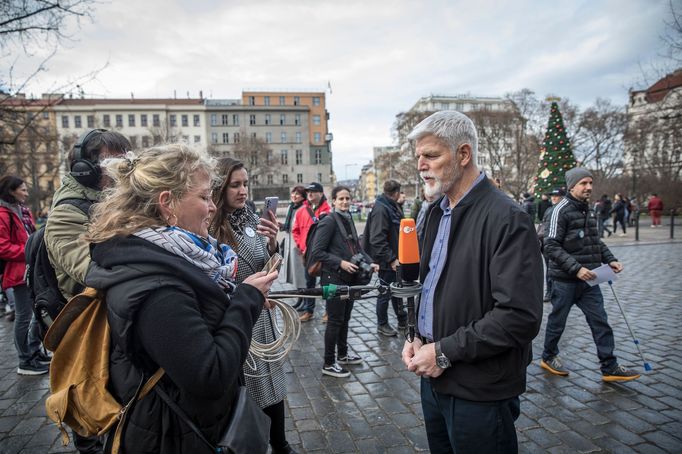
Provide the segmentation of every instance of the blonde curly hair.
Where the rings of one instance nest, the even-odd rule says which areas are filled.
[[[195,186],[194,176],[201,171],[206,172],[211,179],[214,175],[215,161],[205,153],[181,143],[176,143],[152,147],[138,153],[128,152],[124,157],[107,159],[102,164],[107,174],[115,183],[112,188],[106,190],[103,201],[93,206],[90,225],[84,239],[91,243],[99,243],[117,236],[128,236],[146,227],[157,227],[167,225],[167,221],[163,218],[159,209],[159,195],[164,191],[171,191],[173,201],[179,200]]]

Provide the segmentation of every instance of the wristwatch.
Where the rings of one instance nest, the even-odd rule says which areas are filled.
[[[436,365],[440,368],[445,369],[451,367],[451,363],[450,361],[441,350],[440,340],[439,342],[435,342]]]

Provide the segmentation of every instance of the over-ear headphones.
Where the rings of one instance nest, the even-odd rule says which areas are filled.
[[[71,167],[70,174],[76,181],[84,186],[95,189],[99,188],[102,173],[98,162],[89,160],[84,157],[84,151],[90,139],[99,134],[108,131],[104,129],[90,129],[81,135],[74,146],[73,158],[71,162]]]

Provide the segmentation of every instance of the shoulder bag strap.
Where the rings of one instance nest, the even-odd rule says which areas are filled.
[[[347,243],[350,250],[353,255],[357,252],[356,249],[353,244],[355,242],[349,240],[349,236],[342,221],[337,213],[334,213],[334,218],[341,233],[344,239]],[[354,236],[352,240],[355,240]]]
[[[121,413],[120,420],[116,428],[112,442],[111,454],[118,454],[120,451],[121,441],[123,433],[127,420],[127,416],[134,406],[135,402],[141,400],[153,389],[165,372],[163,368],[159,368],[147,381],[143,386],[141,381],[136,391],[135,395],[127,405],[122,408]]]
[[[317,219],[314,212],[311,208],[310,206],[306,206],[306,208],[310,216],[313,223],[317,222]]]

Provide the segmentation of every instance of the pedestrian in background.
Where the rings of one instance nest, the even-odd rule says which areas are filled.
[[[289,205],[284,223],[282,224],[281,229],[286,235],[282,243],[282,255],[284,259],[280,274],[284,281],[292,285],[296,288],[305,288],[306,284],[304,266],[302,257],[302,253],[294,240],[292,231],[295,221],[295,216],[298,210],[303,207],[304,202],[307,198],[307,190],[302,186],[295,186],[290,193],[291,201]],[[300,297],[294,307],[299,308],[303,305],[303,301]]]
[[[614,339],[613,332],[608,322],[601,291],[599,285],[590,286],[587,281],[597,278],[593,270],[605,263],[609,265],[615,273],[620,273],[623,267],[599,237],[596,220],[589,206],[589,201],[592,191],[592,174],[585,168],[576,167],[566,172],[566,180],[569,193],[559,204],[553,207],[545,226],[545,252],[549,258],[549,274],[552,281],[552,310],[547,321],[543,353],[540,364],[542,368],[557,376],[568,376],[569,373],[559,358],[559,341],[563,333],[571,309],[575,304],[584,314],[596,345],[597,353],[601,366],[602,380],[608,382],[633,380],[640,376],[618,364],[614,351]]]
[[[397,277],[396,272],[398,264],[398,246],[400,223],[402,216],[402,211],[398,203],[400,196],[401,184],[394,180],[387,180],[383,187],[383,193],[376,198],[375,205],[368,217],[363,235],[363,248],[379,266],[379,279],[387,285],[396,281]],[[393,298],[387,293],[378,296],[376,304],[377,324],[377,333],[386,336],[397,336],[397,331],[389,324],[388,315],[388,305],[390,299],[398,322],[398,330],[405,330],[407,315],[402,305],[402,300],[398,298]]]
[[[536,209],[534,201],[534,197],[530,193],[526,192],[523,196],[522,206],[524,211],[529,215],[532,222],[535,222],[536,214]]]
[[[14,325],[14,341],[18,358],[18,365],[17,374],[22,375],[38,375],[47,373],[49,369],[49,359],[42,350],[42,346],[38,334],[38,326],[33,314],[33,299],[25,280],[26,265],[24,251],[29,235],[36,231],[32,215],[29,209],[24,205],[29,195],[27,187],[24,181],[16,176],[6,175],[0,179],[0,259],[6,262],[2,280],[2,287],[10,301],[14,301],[15,318]]]
[[[614,233],[615,233],[619,223],[622,229],[622,234],[619,234],[619,236],[626,236],[626,226],[625,222],[626,208],[625,202],[620,194],[615,194],[614,199],[615,203],[613,205],[609,214],[613,214],[613,221]]]
[[[544,250],[544,237],[547,233],[544,227],[548,218],[551,214],[552,209],[562,200],[565,195],[565,191],[563,189],[557,188],[550,193],[551,205],[545,212],[543,218],[543,222],[538,229],[541,234],[539,234],[541,245],[541,249],[545,266],[545,291],[543,299],[543,302],[547,303],[551,301],[552,282],[549,276],[549,260]]]
[[[651,227],[653,228],[661,226],[661,215],[663,211],[664,207],[663,203],[656,193],[653,193],[648,201],[647,208],[651,217],[652,221]]]
[[[211,232],[219,242],[229,245],[238,255],[236,282],[240,283],[262,270],[269,259],[277,250],[277,237],[278,227],[276,217],[272,212],[265,210],[261,219],[246,205],[249,181],[248,173],[242,162],[231,158],[221,158],[217,168],[218,177],[224,182],[214,192],[213,197],[216,207],[216,212],[211,222]],[[275,361],[266,361],[250,353],[243,367],[247,388],[250,394],[272,421],[270,429],[270,443],[274,454],[295,452],[286,439],[284,401],[286,394],[286,380],[283,368],[283,360]],[[270,344],[276,341],[278,337],[274,312],[263,308],[253,328],[252,340],[264,344]]]
[[[549,200],[548,194],[542,194],[541,199],[538,203],[537,210],[537,221],[542,224],[546,210],[554,204]]]
[[[301,208],[297,211],[292,229],[292,235],[298,247],[302,254],[306,254],[306,242],[308,233],[312,225],[317,222],[324,216],[329,213],[331,209],[324,195],[323,186],[319,183],[313,181],[306,189],[308,193],[308,197]],[[313,318],[315,306],[315,298],[304,298],[303,303],[302,312],[299,318],[301,322],[307,322]],[[309,275],[308,270],[304,268],[304,273],[306,281],[306,288],[315,288],[317,283],[317,277]]]

